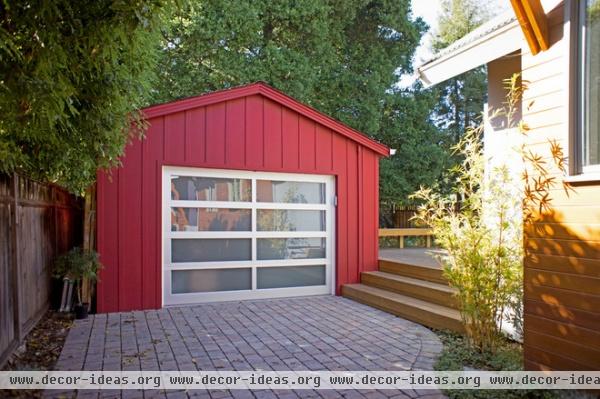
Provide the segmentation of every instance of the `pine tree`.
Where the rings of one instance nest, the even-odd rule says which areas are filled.
[[[410,72],[413,53],[425,28],[423,21],[410,18],[410,0],[300,0],[292,2],[285,0],[209,0],[205,1],[193,1],[173,18],[165,34],[165,41],[159,67],[159,84],[149,98],[150,102],[160,102],[257,81],[264,81],[292,96],[366,133],[377,136],[380,129],[385,95],[401,73]]]
[[[435,108],[436,124],[447,133],[449,145],[455,145],[467,128],[478,125],[487,95],[487,73],[485,65],[450,79],[436,86],[436,90],[438,94],[438,102]],[[487,7],[488,2],[480,0],[443,0],[442,5],[442,11],[439,16],[438,27],[432,45],[434,52],[439,51],[468,34],[490,18],[491,12]]]

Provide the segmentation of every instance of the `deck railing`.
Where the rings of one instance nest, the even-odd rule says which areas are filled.
[[[415,236],[418,237],[422,236],[426,237],[426,247],[430,248],[432,243],[432,239],[433,233],[432,229],[428,228],[380,228],[379,231],[379,237],[399,237],[399,248],[404,248],[404,241],[405,237]]]

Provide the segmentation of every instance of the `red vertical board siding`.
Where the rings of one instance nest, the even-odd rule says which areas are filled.
[[[347,217],[348,207],[347,157],[346,146],[346,139],[337,135],[333,135],[333,142],[332,157],[333,167],[333,171],[336,175],[336,193],[338,200],[338,205],[336,209],[336,230],[335,234],[336,238],[336,252],[335,256],[336,264],[336,294],[340,294],[342,285],[348,282],[348,251],[350,244],[348,238],[348,221]]]
[[[97,200],[97,227],[98,231],[97,246],[101,261],[104,267],[99,271],[99,281],[97,286],[98,292],[98,302],[97,306],[99,312],[115,311],[119,309],[119,246],[118,223],[119,217],[118,194],[118,170],[113,170],[111,175],[107,172],[98,172]]]
[[[263,98],[258,95],[246,97],[246,161],[248,167],[263,167],[263,162],[264,147],[263,138]]]
[[[205,128],[206,124],[205,117],[205,107],[200,107],[186,111],[185,128],[185,159],[192,164],[199,164],[205,162],[206,156],[206,141]],[[155,121],[161,121],[163,118],[156,118]]]
[[[219,104],[211,105],[206,107],[206,140],[207,152],[206,160],[208,164],[221,167],[225,164],[225,155],[226,103],[217,103]]]
[[[315,135],[316,123],[309,119],[301,116],[299,123],[299,143],[300,169],[307,171],[315,171]]]
[[[348,268],[347,283],[358,282],[357,274],[360,266],[359,251],[359,233],[360,229],[358,216],[359,214],[359,189],[358,182],[359,178],[358,167],[358,146],[354,142],[346,140],[347,162],[347,179],[348,183],[347,192],[348,192],[346,217],[347,221],[348,247]]]
[[[264,100],[264,166],[268,169],[277,170],[282,168],[282,116],[281,105],[269,100]]]
[[[233,100],[227,102],[226,109],[226,164],[237,167],[245,165],[245,102],[243,98],[239,99]]]
[[[316,148],[315,154],[316,158],[316,169],[322,171],[328,171],[332,169],[332,132],[327,128],[317,124],[316,129],[315,142],[317,143]]]
[[[118,225],[120,241],[119,246],[119,309],[141,309],[142,285],[142,243],[141,186],[141,180],[140,168],[142,161],[141,143],[138,139],[126,148],[126,156],[123,160],[123,165],[119,170],[119,177],[118,186],[119,194],[118,198],[119,216]]]
[[[165,116],[164,121],[164,158],[167,163],[172,163],[180,161],[185,158],[185,113],[182,112],[177,113]]]
[[[299,118],[298,114],[282,106],[282,144],[283,164],[283,168],[288,170],[299,169]]]
[[[165,164],[206,168],[223,168],[294,173],[314,173],[334,176],[337,198],[335,242],[336,294],[340,293],[342,284],[359,282],[360,271],[377,269],[378,250],[378,168],[379,154],[294,110],[259,94],[199,106],[152,118],[144,142],[135,141],[127,146],[122,168],[113,172],[111,179],[101,171],[98,175],[98,249],[104,266],[98,285],[98,311],[103,312],[158,308],[162,306],[162,169]]]
[[[373,177],[373,182],[372,186],[375,194],[375,202],[376,206],[373,212],[374,225],[373,236],[373,243],[372,243],[375,253],[374,252],[373,264],[370,268],[370,270],[378,270],[379,248],[379,228],[380,224],[379,215],[379,156],[375,155],[375,169]]]
[[[142,189],[141,204],[143,217],[141,221],[142,237],[142,309],[159,308],[161,304],[161,299],[160,282],[162,277],[161,270],[157,265],[161,265],[160,255],[162,251],[156,250],[161,248],[162,226],[160,220],[160,213],[156,211],[161,208],[161,186],[157,177],[157,168],[162,158],[163,136],[163,118],[156,118],[151,120],[145,139],[142,143]],[[186,123],[186,137],[189,133],[188,129],[191,124]],[[186,114],[186,122],[190,121],[189,114]]]
[[[362,226],[361,230],[362,234],[362,266],[361,271],[371,271],[377,269],[376,254],[376,248],[373,244],[373,237],[376,233],[377,227],[376,211],[378,204],[376,203],[377,187],[375,178],[377,157],[373,152],[367,149],[361,149],[362,155],[362,184],[363,188],[361,191],[363,198],[363,205],[360,207],[362,211]]]
[[[357,147],[358,155],[358,229],[358,262],[359,262],[355,278],[359,278],[361,272],[364,271],[364,265],[365,261],[364,252],[365,254],[364,248],[365,242],[364,238],[365,232],[365,222],[364,218],[365,212],[364,192],[365,188],[364,181],[364,152],[362,147]]]

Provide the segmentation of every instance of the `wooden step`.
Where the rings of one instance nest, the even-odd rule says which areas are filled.
[[[381,258],[379,260],[379,270],[383,272],[419,279],[442,284],[447,284],[447,281],[443,274],[443,271],[441,265],[414,264],[396,260]]]
[[[435,304],[393,292],[362,284],[351,284],[342,286],[342,294],[343,296],[385,311],[432,328],[441,329],[447,329],[463,333],[464,329],[459,312],[455,309]]]
[[[371,272],[363,272],[361,275],[361,282],[366,285],[394,292],[440,305],[458,309],[458,304],[454,295],[456,290],[448,285],[399,275],[380,271],[373,271]]]

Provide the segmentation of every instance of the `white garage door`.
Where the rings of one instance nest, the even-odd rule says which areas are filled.
[[[306,175],[206,169],[164,167],[163,172],[163,230],[164,234],[163,261],[163,304],[168,305],[244,299],[326,294],[332,293],[333,273],[334,180],[332,176]]]

